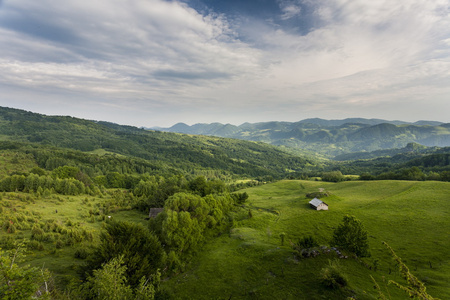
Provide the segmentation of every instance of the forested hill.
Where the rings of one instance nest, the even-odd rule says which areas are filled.
[[[283,177],[288,171],[298,171],[309,165],[315,164],[309,159],[303,158],[286,153],[268,144],[212,137],[197,136],[145,130],[130,126],[123,126],[111,123],[92,121],[64,116],[48,116],[16,109],[0,107],[0,140],[4,141],[1,146],[5,148],[22,148],[27,144],[38,144],[42,146],[50,146],[88,152],[100,149],[109,153],[144,159],[148,162],[152,162],[154,166],[177,169],[184,172],[190,172],[212,170],[217,173],[245,176],[264,176]],[[11,142],[21,143],[19,147]]]
[[[413,142],[428,146],[436,146],[443,147],[450,146],[450,124],[433,121],[419,121],[415,123],[410,123],[399,121],[389,121],[377,119],[372,119],[352,118],[354,119],[336,120],[309,119],[298,122],[267,122],[251,124],[245,123],[239,126],[217,123],[188,125],[179,123],[169,128],[160,128],[159,130],[192,134],[199,134],[235,138],[246,140],[260,141],[276,145],[281,145],[313,151],[327,155],[331,157],[347,153],[405,147],[409,143]]]

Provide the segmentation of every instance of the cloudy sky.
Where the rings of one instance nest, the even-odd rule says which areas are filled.
[[[66,115],[138,126],[170,126],[178,122],[191,124],[217,122],[236,124],[265,121],[296,121],[313,117],[332,119],[355,117],[394,119],[407,121],[428,120],[450,122],[450,0],[183,0],[175,1],[153,0],[0,0],[0,105],[52,115]]]

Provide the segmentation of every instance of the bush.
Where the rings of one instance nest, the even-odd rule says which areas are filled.
[[[56,249],[60,249],[64,247],[64,242],[59,238],[55,241],[55,245]]]
[[[32,233],[31,238],[35,240],[42,240],[44,235],[44,231],[41,228],[39,224],[34,224],[32,228]]]
[[[0,248],[6,249],[7,250],[14,249],[16,247],[16,243],[14,238],[11,236],[4,236],[0,241]]]
[[[318,247],[319,245],[315,239],[311,236],[306,236],[308,237],[302,237],[304,238],[300,239],[297,245],[302,249],[306,249],[311,248]]]
[[[310,192],[312,193],[307,193],[306,196],[308,198],[312,198],[310,199],[316,198],[320,198],[318,199],[330,196],[328,192]]]
[[[243,193],[235,193],[231,194],[231,196],[236,204],[241,204],[245,203],[245,202],[248,198],[249,197],[247,193],[245,192]]]
[[[33,250],[37,250],[41,251],[44,250],[44,245],[39,241],[35,240],[31,240],[27,245],[28,249]]]
[[[80,259],[86,259],[89,255],[89,253],[87,249],[85,248],[80,248],[76,250],[74,254],[74,257]]]
[[[343,273],[341,269],[341,267],[338,261],[334,260],[335,261],[329,261],[329,263],[328,267],[324,268],[321,270],[320,279],[322,284],[327,287],[333,289],[339,289],[344,287],[348,285],[348,281],[346,277]]]

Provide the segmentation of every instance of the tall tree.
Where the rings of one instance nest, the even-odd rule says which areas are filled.
[[[142,277],[148,277],[156,272],[158,268],[161,268],[165,259],[165,253],[157,236],[141,225],[127,222],[117,222],[113,221],[106,225],[106,231],[101,233],[99,246],[95,249],[92,257],[87,267],[88,273],[92,274],[93,270],[100,268],[103,263],[119,256],[122,255],[124,264],[127,266],[126,273],[129,284],[133,287],[137,286]]]

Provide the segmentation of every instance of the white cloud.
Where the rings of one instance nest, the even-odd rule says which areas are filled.
[[[299,5],[298,1],[286,0],[278,0],[279,5],[282,12],[283,13],[280,18],[283,20],[287,20],[300,15],[302,10],[300,5]]]
[[[98,0],[88,5],[79,1],[70,0],[58,5],[53,1],[47,0],[39,1],[19,0],[7,4],[5,9],[0,12],[0,17],[9,13],[16,13],[18,18],[30,15],[29,26],[45,27],[48,32],[39,35],[25,25],[25,31],[3,29],[3,45],[9,45],[2,50],[3,68],[9,59],[13,65],[20,65],[20,72],[16,76],[30,77],[36,82],[40,80],[43,84],[56,84],[65,77],[73,79],[73,73],[81,69],[82,76],[74,76],[94,80],[129,79],[130,83],[146,83],[158,80],[157,74],[165,73],[163,80],[170,81],[170,73],[176,82],[183,78],[187,81],[201,79],[212,74],[218,80],[222,77],[226,78],[249,72],[256,66],[258,51],[251,49],[236,39],[223,17],[215,15],[202,16],[194,10],[181,3],[156,0],[145,1],[141,0],[115,1]],[[70,40],[62,41],[49,34],[56,28],[60,31],[72,32],[73,36]],[[59,62],[52,61],[51,56],[58,57]],[[36,76],[38,68],[43,76]],[[103,74],[104,78],[97,78],[99,73]],[[16,49],[21,49],[18,56]],[[49,80],[54,75],[55,81]],[[87,84],[82,80],[80,84]]]
[[[282,11],[281,20],[312,20],[307,32],[302,35],[281,26],[255,25],[244,42],[235,30],[240,24],[249,24],[218,14],[202,15],[182,2],[157,0],[95,0],[88,3],[70,0],[59,3],[52,0],[9,0],[0,7],[0,84],[15,87],[16,97],[10,89],[11,99],[20,99],[17,89],[27,90],[27,94],[40,93],[39,99],[45,99],[46,93],[52,94],[56,102],[63,103],[65,94],[72,109],[76,110],[77,99],[88,99],[104,110],[113,111],[134,110],[134,114],[155,113],[166,123],[169,114],[179,117],[190,114],[192,120],[207,115],[213,120],[231,118],[248,114],[246,121],[261,118],[296,120],[304,117],[325,116],[328,110],[332,114],[351,110],[354,117],[368,109],[382,113],[386,103],[404,103],[405,99],[417,102],[410,107],[420,107],[420,102],[433,100],[440,112],[447,108],[450,77],[450,24],[448,0],[425,1],[421,0],[374,1],[356,0],[276,0]],[[314,15],[305,16],[312,10]]]

